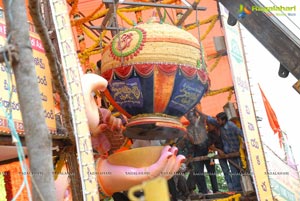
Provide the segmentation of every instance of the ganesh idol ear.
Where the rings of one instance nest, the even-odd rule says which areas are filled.
[[[108,83],[106,79],[96,74],[90,73],[83,75],[81,81],[82,79],[82,87],[84,91],[84,92],[88,92],[90,93],[95,90],[97,90],[104,91],[106,88]]]
[[[96,134],[94,133],[97,132],[97,128],[99,124],[100,120],[99,109],[98,111],[99,106],[96,103],[94,96],[95,95],[94,91],[101,90],[99,91],[104,91],[106,88],[108,83],[107,80],[100,76],[95,74],[84,74],[81,80],[82,80],[82,87],[86,112],[89,128],[92,134]]]

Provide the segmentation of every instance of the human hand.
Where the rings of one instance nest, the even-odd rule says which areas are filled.
[[[110,164],[107,159],[99,159],[96,166],[97,172],[97,178],[98,182],[101,187],[103,192],[108,195],[112,195],[115,191],[116,192],[127,190],[131,187],[141,183],[159,176],[169,179],[178,171],[185,158],[183,155],[176,156],[178,151],[176,147],[165,146],[162,151],[159,159],[153,164],[147,167],[136,168],[127,166],[119,166]]]
[[[222,157],[226,156],[225,155],[225,154],[222,150],[218,150],[218,155]]]

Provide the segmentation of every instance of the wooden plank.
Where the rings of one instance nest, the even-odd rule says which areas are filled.
[[[217,155],[213,157],[212,158],[215,159],[222,159],[235,157],[239,157],[240,155],[240,153],[239,152],[235,152],[233,153],[225,154],[225,155],[221,157],[222,156]],[[212,159],[210,157],[204,156],[198,156],[196,157],[195,157],[191,160],[194,161],[201,161],[208,160]]]
[[[288,71],[292,74],[298,79],[300,79],[300,40],[289,30],[274,16],[270,16],[263,12],[255,11],[248,15],[243,18],[239,18],[239,10],[240,4],[250,9],[254,6],[263,7],[258,1],[252,0],[219,0],[236,19],[251,33],[255,36],[258,41],[268,49],[273,56],[278,59],[281,64],[286,67]]]

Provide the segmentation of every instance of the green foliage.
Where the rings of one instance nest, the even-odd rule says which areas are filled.
[[[218,185],[219,191],[223,192],[227,192],[228,190],[226,182],[221,168],[219,164],[215,164],[216,173]],[[211,184],[208,173],[206,171],[205,176],[205,177],[208,189],[212,189]]]

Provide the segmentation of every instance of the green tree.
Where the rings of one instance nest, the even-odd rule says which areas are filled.
[[[227,192],[228,190],[226,182],[221,168],[219,164],[216,164],[215,166],[217,179],[219,191],[223,192]],[[205,176],[205,178],[207,183],[207,187],[210,189],[212,189],[211,184],[208,173],[206,171]]]

